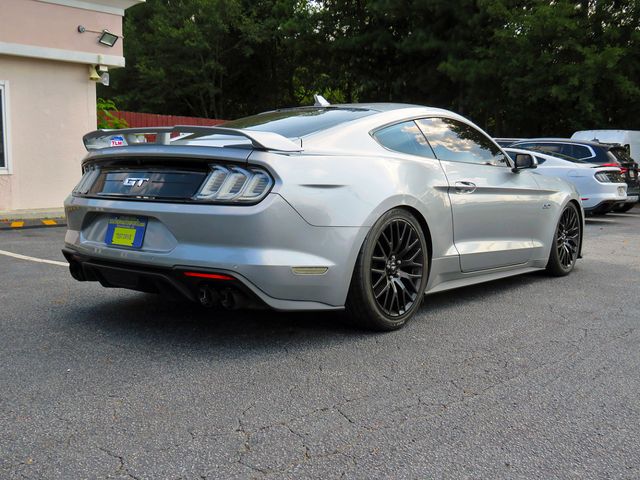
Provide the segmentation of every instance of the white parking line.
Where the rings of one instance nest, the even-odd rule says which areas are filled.
[[[0,250],[0,255],[3,255],[24,260],[33,261],[33,262],[44,263],[67,267],[69,263],[63,262],[50,260],[37,258],[23,255],[10,252],[2,250]]]

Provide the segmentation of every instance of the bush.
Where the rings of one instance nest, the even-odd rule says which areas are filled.
[[[98,98],[97,101],[97,125],[98,129],[111,129],[128,128],[129,126],[126,120],[120,118],[112,112],[117,112],[119,111],[113,101],[108,99]]]

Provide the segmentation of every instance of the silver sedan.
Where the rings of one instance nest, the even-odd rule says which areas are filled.
[[[387,330],[399,328],[415,314],[427,294],[538,270],[558,276],[569,274],[580,256],[584,215],[576,188],[560,179],[531,174],[537,163],[531,155],[519,154],[512,161],[487,134],[463,117],[449,111],[413,105],[389,104],[328,105],[322,102],[316,106],[271,111],[213,127],[182,126],[90,132],[83,138],[89,152],[82,162],[84,175],[65,203],[68,224],[64,252],[74,279],[100,282],[103,286],[133,289],[197,301],[206,306],[241,307],[266,306],[280,310],[346,310],[351,318],[368,329]]]

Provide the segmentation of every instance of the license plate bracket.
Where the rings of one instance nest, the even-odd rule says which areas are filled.
[[[147,217],[127,216],[114,216],[108,219],[107,231],[105,237],[105,244],[113,246],[138,249],[142,247],[148,221]]]

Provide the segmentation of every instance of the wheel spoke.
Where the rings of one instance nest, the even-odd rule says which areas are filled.
[[[393,238],[391,238],[391,240],[386,236],[385,232],[382,232],[382,236],[386,242],[388,246],[389,250],[389,254],[391,254],[393,251]]]
[[[372,289],[374,290],[375,293],[375,290],[382,282],[384,280],[387,278],[386,275],[381,275],[377,281],[372,285]]]

